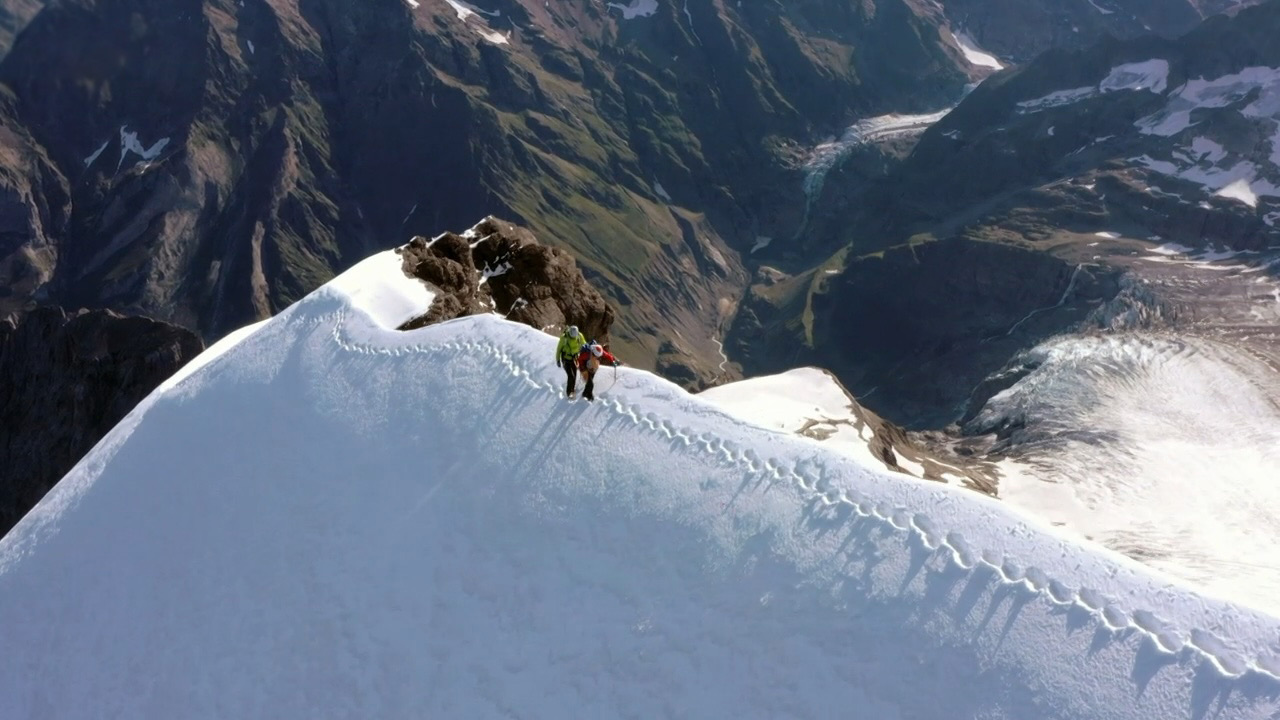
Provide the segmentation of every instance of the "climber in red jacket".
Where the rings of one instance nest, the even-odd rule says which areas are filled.
[[[621,362],[601,345],[593,340],[581,350],[576,359],[576,366],[586,383],[582,397],[590,401],[594,399],[594,377],[601,363],[608,363],[616,368]]]

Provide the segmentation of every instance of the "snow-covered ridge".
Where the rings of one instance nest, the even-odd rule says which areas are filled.
[[[1096,587],[1082,586],[1068,569],[1088,572],[1089,565],[1107,568],[1106,575],[1166,589],[1165,581],[1141,577],[1151,571],[1122,557],[1076,547],[999,508],[994,501],[966,490],[953,490],[952,497],[915,484],[892,488],[875,482],[864,488],[838,483],[829,469],[812,457],[793,464],[786,459],[759,453],[757,448],[670,418],[667,413],[650,409],[678,399],[675,386],[665,387],[666,394],[644,386],[653,380],[629,374],[616,384],[623,389],[645,390],[648,402],[631,402],[622,392],[602,399],[597,405],[663,442],[674,442],[748,474],[747,484],[781,482],[795,486],[800,504],[813,508],[849,508],[857,517],[877,520],[886,532],[914,534],[926,549],[940,553],[961,571],[993,570],[999,583],[1024,587],[1055,607],[1075,607],[1093,614],[1099,625],[1112,631],[1132,629],[1148,636],[1166,655],[1188,651],[1201,656],[1227,677],[1239,677],[1254,671],[1280,682],[1280,646],[1253,659],[1232,652],[1232,643],[1202,628],[1176,626],[1151,609],[1124,610],[1125,603],[1110,598],[1125,585],[1096,576]],[[435,347],[401,343],[395,348],[370,339],[369,326],[358,322],[352,327],[344,316],[334,327],[333,339],[346,351],[395,357],[406,351],[434,355],[447,364],[452,357],[481,355],[496,368],[520,379],[528,387],[557,398],[563,390],[558,382],[531,368],[526,358],[496,343],[464,341]],[[1015,534],[1027,533],[1023,543],[1001,541],[990,546],[977,545],[954,525],[967,525],[966,510],[989,521],[999,519],[1013,526]],[[912,512],[932,506],[936,510],[946,507],[961,516],[959,523],[938,522],[926,512]],[[1209,621],[1217,612],[1188,593],[1185,606]],[[1049,559],[1038,544],[1069,551],[1067,561]],[[1004,553],[995,546],[1019,546],[1032,557]],[[849,480],[865,480],[876,471],[861,466]],[[902,501],[907,498],[926,500],[914,508]],[[1026,564],[1036,554],[1045,565]],[[1269,618],[1265,621],[1280,630],[1280,620]],[[955,502],[954,492],[973,508]],[[488,318],[477,318],[478,324],[497,322]],[[1228,609],[1227,616],[1249,614]]]
[[[0,623],[8,630],[0,664],[0,692],[17,716],[73,717],[89,706],[119,716],[313,716],[341,712],[360,717],[443,716],[829,716],[855,707],[867,717],[1183,717],[1212,701],[1224,717],[1266,717],[1280,709],[1280,620],[1199,596],[1120,556],[1083,547],[977,493],[896,477],[795,437],[744,424],[666,381],[625,367],[596,403],[566,403],[552,358],[555,338],[492,316],[465,318],[406,333],[391,330],[417,293],[385,256],[317,291],[138,407],[0,545]]]

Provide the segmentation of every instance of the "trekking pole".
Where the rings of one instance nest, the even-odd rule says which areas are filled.
[[[601,390],[602,393],[612,388],[616,384],[617,372],[617,367],[615,364],[613,367],[613,375],[609,387]]]

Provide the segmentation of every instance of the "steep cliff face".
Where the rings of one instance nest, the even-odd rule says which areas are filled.
[[[0,392],[0,458],[0,536],[7,532],[87,451],[152,390],[203,349],[200,339],[189,331],[160,321],[97,310],[68,313],[55,307],[39,307],[17,320],[10,318],[0,323]]]
[[[45,0],[6,0],[0,7],[0,59],[7,53],[16,35],[23,29],[45,4]]]
[[[20,35],[0,71],[13,96],[0,118],[11,129],[0,141],[24,161],[1,181],[13,230],[0,238],[0,265],[16,305],[31,297],[69,304],[134,309],[196,329],[207,339],[274,312],[371,251],[493,214],[525,224],[546,243],[570,249],[620,313],[614,336],[640,364],[657,364],[661,348],[705,381],[720,361],[714,342],[747,279],[740,255],[761,237],[792,235],[804,209],[804,158],[817,140],[868,114],[935,109],[957,99],[964,84],[991,71],[968,64],[935,5],[911,0],[734,3],[721,0],[620,4],[495,0],[484,6],[450,2],[288,0],[242,3],[237,0],[66,0],[46,8]]]
[[[1001,73],[980,85],[955,108],[916,132],[905,149],[871,138],[828,172],[806,232],[793,246],[807,251],[773,254],[778,270],[758,275],[735,322],[730,357],[752,373],[810,361],[832,368],[859,399],[896,422],[915,427],[944,424],[965,415],[966,398],[1013,355],[1052,334],[1081,327],[1090,310],[1124,302],[1124,287],[1146,287],[1153,307],[1174,306],[1183,317],[1217,315],[1219,299],[1174,292],[1180,282],[1206,287],[1194,274],[1204,253],[1261,252],[1280,243],[1280,46],[1280,2],[1212,18],[1181,38],[1110,39],[1084,50],[1051,50],[1025,67]],[[1145,259],[1187,255],[1172,270]],[[1250,339],[1251,352],[1272,352]],[[813,256],[830,258],[815,268]],[[1266,269],[1262,259],[1249,272]]]
[[[730,352],[748,375],[769,373],[808,362],[832,370],[860,404],[910,429],[941,428],[961,416],[974,388],[1019,350],[1084,321],[1092,311],[1118,293],[1120,272],[1101,264],[1074,264],[1041,252],[1008,245],[958,238],[893,249],[845,261],[841,264],[797,277],[774,277],[753,287],[731,335]]]
[[[1235,18],[1215,17],[1178,41],[1150,37],[1124,42],[1110,40],[1084,51],[1051,51],[1030,65],[986,82],[923,135],[908,157],[876,184],[865,186],[839,210],[815,220],[815,232],[853,242],[865,253],[918,236],[940,237],[961,232],[1015,235],[1040,243],[1062,230],[1140,232],[1199,244],[1216,243],[1252,250],[1270,244],[1280,217],[1280,46],[1272,40],[1280,28],[1280,4],[1271,3],[1241,11]]]
[[[1204,19],[1218,13],[1233,13],[1263,0],[942,0],[946,13],[958,29],[986,49],[1012,62],[1021,63],[1029,62],[1048,48],[1085,48],[1105,37],[1130,38],[1153,34],[1172,38],[1188,32]]]

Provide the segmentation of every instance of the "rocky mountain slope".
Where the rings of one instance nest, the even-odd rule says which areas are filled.
[[[1171,269],[1142,262],[1150,249],[1171,241],[1190,250],[1258,251],[1280,242],[1280,100],[1280,1],[1211,19],[1180,39],[1108,40],[1086,50],[1054,50],[1027,66],[992,77],[920,136],[918,143],[875,171],[848,163],[831,171],[803,246],[843,248],[818,268],[796,255],[776,254],[779,271],[758,276],[738,318],[730,346],[749,373],[789,368],[800,355],[835,370],[857,396],[892,420],[920,428],[960,418],[982,378],[998,370],[1010,351],[1066,329],[1161,316],[1161,293],[1143,289],[1147,277],[1169,287]],[[1184,293],[1177,299],[1187,314],[1203,314]]]
[[[967,61],[940,8],[919,0],[729,3],[718,0],[614,3],[495,0],[482,7],[452,0],[375,0],[355,6],[330,0],[181,0],[67,0],[47,8],[23,32],[0,67],[0,139],[8,160],[0,180],[0,280],[13,307],[28,298],[142,311],[194,329],[208,339],[279,309],[368,252],[494,213],[528,226],[547,242],[570,249],[587,267],[590,278],[621,310],[614,338],[640,363],[696,368],[689,383],[709,381],[721,359],[715,341],[748,278],[741,256],[761,238],[792,235],[804,208],[804,161],[814,141],[866,115],[938,109],[956,100],[965,84],[992,71]]]
[[[5,0],[0,6],[0,59],[7,53],[15,37],[45,4],[44,0]]]
[[[1008,61],[1019,63],[1029,62],[1048,48],[1083,49],[1106,37],[1131,38],[1153,34],[1169,38],[1177,37],[1189,31],[1206,18],[1219,13],[1233,13],[1263,0],[940,0],[960,39],[980,44],[984,49]]]
[[[19,321],[9,317],[0,324],[0,406],[5,410],[0,415],[0,536],[4,535],[99,440],[158,385],[204,349],[199,337],[172,324],[99,310],[68,313],[57,308],[38,307]]]

